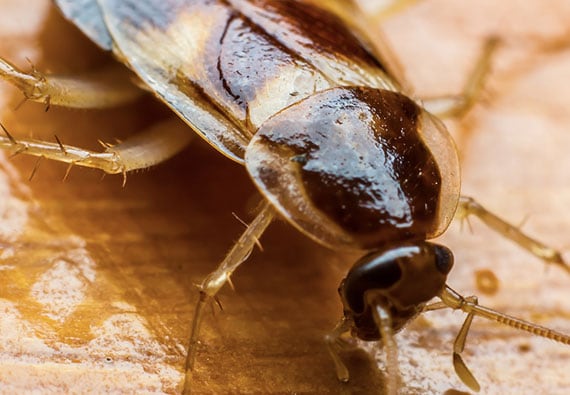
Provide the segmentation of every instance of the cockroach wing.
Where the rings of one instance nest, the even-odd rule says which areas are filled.
[[[339,14],[351,9],[350,2],[330,0],[322,3],[311,0],[224,0],[97,0],[89,3],[89,7],[96,3],[112,41],[112,49],[116,56],[136,73],[147,87],[168,105],[198,133],[218,150],[235,161],[242,162],[247,145],[262,123],[280,110],[316,93],[337,86],[365,86],[393,90],[399,89],[360,34],[348,22],[349,16]],[[81,27],[84,31],[100,26],[101,17],[93,11],[94,20]],[[67,16],[76,8],[62,0],[57,0]],[[85,20],[84,16],[73,21],[77,23]]]
[[[55,4],[59,7],[64,16],[75,23],[82,31],[87,36],[100,47],[105,50],[112,50],[112,40],[96,0],[54,0]]]

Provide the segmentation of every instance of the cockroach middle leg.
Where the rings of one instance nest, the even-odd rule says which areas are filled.
[[[41,73],[32,66],[32,72],[23,72],[5,59],[0,58],[0,77],[20,89],[24,95],[26,99],[46,104],[46,108],[53,105],[75,108],[104,108],[115,107],[132,101],[141,96],[144,91],[131,82],[132,77],[126,69],[120,66],[112,66],[90,73],[73,76],[60,76]]]
[[[95,152],[63,144],[56,138],[57,142],[49,142],[34,140],[22,140],[14,138],[4,126],[0,124],[6,135],[0,137],[0,148],[10,150],[16,154],[23,153],[34,156],[41,157],[67,163],[71,166],[75,165],[99,169],[111,174],[125,174],[129,171],[146,168],[164,161],[182,150],[191,140],[192,134],[180,119],[174,117],[168,120],[160,122],[122,142],[113,146],[106,143],[104,152]]]
[[[469,111],[478,100],[483,90],[486,79],[490,71],[493,57],[500,44],[500,40],[494,36],[486,40],[481,53],[463,88],[462,92],[458,95],[455,95],[422,99],[423,106],[430,112],[440,118],[460,117]]]
[[[473,199],[469,197],[463,196],[460,199],[458,209],[456,213],[456,218],[463,220],[473,214],[489,227],[500,234],[504,237],[510,240],[548,264],[553,264],[559,266],[570,273],[570,267],[564,260],[560,252],[528,236],[517,227],[507,222],[486,209]]]
[[[236,242],[216,270],[209,274],[202,282],[199,286],[200,296],[194,314],[185,367],[186,369],[186,375],[184,385],[184,393],[190,392],[191,374],[194,363],[200,328],[206,303],[213,298],[226,283],[231,283],[230,277],[233,273],[249,256],[259,239],[273,219],[274,215],[274,210],[269,202],[264,200],[259,213]]]

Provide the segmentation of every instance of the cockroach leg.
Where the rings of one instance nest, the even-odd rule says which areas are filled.
[[[113,66],[91,73],[74,76],[60,76],[43,74],[32,67],[32,71],[27,73],[22,71],[12,64],[4,59],[0,58],[0,77],[20,89],[24,95],[26,99],[46,104],[46,106],[55,105],[74,108],[104,108],[115,107],[133,101],[142,95],[143,91],[131,82],[131,74],[124,68],[120,66]]]
[[[343,316],[332,331],[325,338],[326,344],[334,364],[338,380],[342,382],[348,382],[350,377],[349,372],[345,364],[340,357],[340,352],[343,348],[344,342],[342,336],[350,331],[352,324],[347,317]]]
[[[467,337],[470,327],[474,317],[474,312],[468,313],[464,322],[459,332],[458,333],[454,343],[453,354],[453,364],[457,375],[463,382],[466,385],[471,389],[476,392],[480,391],[480,386],[476,379],[466,365],[461,356],[461,354],[464,350]],[[466,302],[476,305],[478,304],[478,300],[476,296],[465,297]]]
[[[394,332],[392,328],[392,320],[389,311],[383,307],[380,303],[373,301],[374,308],[372,309],[374,320],[380,331],[386,356],[386,378],[385,393],[388,395],[396,395],[400,386],[400,379],[397,344],[394,338]],[[338,379],[342,382],[349,382],[349,371],[340,356],[339,352],[349,344],[342,338],[343,334],[348,333],[352,327],[353,323],[345,316],[343,316],[331,333],[325,338],[328,349],[333,361]]]
[[[375,12],[373,16],[373,20],[377,23],[381,23],[385,20],[398,13],[403,11],[407,8],[416,4],[422,0],[393,0],[389,1],[386,1],[379,10]]]
[[[500,234],[504,237],[512,241],[546,263],[559,266],[566,271],[570,273],[570,267],[564,260],[560,252],[523,233],[518,227],[511,224],[500,218],[486,209],[470,197],[461,196],[456,214],[456,218],[460,220],[464,220],[470,215],[474,215],[489,227]]]
[[[456,373],[463,382],[474,391],[478,391],[480,387],[477,381],[467,367],[462,358],[461,354],[464,348],[468,332],[472,321],[475,316],[479,316],[529,333],[565,344],[570,344],[570,336],[555,331],[496,311],[478,304],[476,296],[466,297],[462,296],[448,286],[445,286],[438,296],[441,300],[442,304],[438,303],[428,306],[424,311],[429,310],[436,310],[441,308],[445,305],[450,308],[462,310],[467,316],[455,340],[453,354],[453,362]]]
[[[495,37],[491,37],[485,43],[483,47],[482,52],[461,93],[457,95],[439,97],[422,99],[423,106],[430,112],[440,118],[460,117],[469,111],[478,101],[483,90],[485,81],[490,72],[492,60],[501,41]]]
[[[193,135],[179,119],[174,117],[168,120],[155,124],[148,129],[114,146],[110,146],[103,152],[95,152],[62,144],[58,138],[56,142],[49,142],[34,140],[22,140],[16,139],[0,124],[6,135],[0,137],[0,147],[16,152],[58,161],[80,166],[99,169],[110,174],[125,174],[129,171],[146,168],[164,161],[181,151],[190,141]]]
[[[453,351],[453,363],[456,374],[462,381],[466,385],[472,390],[476,392],[480,391],[480,386],[479,384],[463,360],[461,354],[464,350],[468,332],[474,317],[474,312],[469,312],[462,326],[455,339]],[[442,301],[438,301],[425,306],[423,312],[439,310],[451,307],[456,308]],[[469,303],[475,305],[479,304],[476,296],[464,297],[465,303]]]
[[[378,302],[371,302],[373,307],[372,312],[374,320],[380,332],[384,350],[386,357],[386,382],[385,387],[387,395],[397,395],[401,379],[398,360],[398,347],[394,337],[392,318],[388,309],[382,306],[382,304]]]
[[[203,316],[204,307],[208,301],[215,297],[219,290],[228,282],[230,277],[233,273],[249,256],[261,236],[273,219],[274,215],[274,210],[269,202],[264,200],[260,212],[250,224],[231,249],[216,270],[211,273],[204,279],[199,287],[200,295],[194,314],[186,361],[186,375],[184,385],[184,393],[190,392],[191,373],[194,363],[200,328]]]

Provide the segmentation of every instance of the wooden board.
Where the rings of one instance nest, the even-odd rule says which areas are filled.
[[[213,268],[243,229],[231,212],[248,221],[256,196],[245,171],[197,140],[188,150],[162,166],[130,176],[124,189],[120,177],[104,177],[94,171],[73,169],[68,182],[62,183],[65,165],[43,162],[32,181],[27,181],[36,159],[0,156],[0,247],[0,393],[143,393],[175,393],[182,377],[184,356],[196,294],[194,286]],[[528,217],[524,229],[566,252],[570,246],[570,159],[566,152],[570,144],[570,49],[562,38],[568,35],[570,8],[564,0],[518,2],[426,0],[385,23],[385,30],[419,95],[432,95],[458,92],[486,36],[498,34],[506,41],[498,55],[484,102],[459,122],[449,122],[462,156],[464,192],[516,223]],[[363,352],[348,354],[353,381],[345,385],[337,382],[322,336],[333,327],[341,312],[336,287],[355,258],[322,249],[285,224],[277,222],[263,238],[264,253],[257,252],[234,276],[236,292],[225,288],[220,296],[225,311],[206,317],[193,385],[194,393],[381,393],[383,375]],[[500,278],[500,291],[494,296],[480,295],[483,304],[570,333],[569,276],[556,269],[545,270],[541,263],[495,235],[473,220],[473,235],[454,224],[442,240],[453,249],[457,260],[449,284],[464,294],[477,293],[473,273],[486,267]],[[564,394],[570,386],[570,348],[528,336],[478,319],[470,333],[465,359],[481,382],[484,394]],[[1,0],[0,5],[0,55],[24,67],[28,56],[40,70],[74,73],[94,68],[108,60],[60,17],[47,0]],[[27,103],[14,111],[22,96],[6,84],[0,84],[1,120],[15,136],[31,136],[52,140],[55,133],[65,143],[96,149],[98,140],[122,139],[165,114],[150,99],[109,111],[74,111]],[[452,342],[463,319],[460,313],[436,312],[419,319],[398,336],[405,394],[452,394],[467,390],[454,375],[451,360]],[[372,10],[380,1],[362,0]]]

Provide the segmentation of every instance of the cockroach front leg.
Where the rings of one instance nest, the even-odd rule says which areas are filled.
[[[386,376],[385,393],[388,395],[396,395],[401,384],[400,379],[400,373],[398,361],[398,347],[394,337],[392,318],[388,309],[383,306],[382,303],[377,301],[372,298],[369,303],[372,309],[372,313],[375,324],[379,330],[384,352],[386,356]],[[349,371],[340,356],[340,351],[350,344],[341,337],[349,332],[354,325],[353,321],[346,316],[343,316],[331,333],[325,338],[328,349],[333,361],[338,379],[342,382],[348,382],[350,377]]]
[[[337,324],[330,334],[325,337],[326,344],[332,359],[335,366],[337,377],[341,382],[348,382],[350,377],[349,371],[340,356],[340,351],[344,348],[345,342],[342,337],[345,333],[349,332],[352,326],[351,321],[346,317],[344,316]]]
[[[455,339],[453,350],[453,364],[457,375],[469,388],[476,392],[480,391],[480,385],[465,363],[461,355],[465,348],[466,339],[475,314],[473,311],[469,311],[463,324]],[[447,295],[447,293],[456,297],[457,304],[449,306],[449,300],[447,303],[442,301],[433,303],[425,307],[423,312],[432,311],[448,308],[458,308],[463,304],[478,305],[478,298],[475,296],[463,297],[450,290],[448,291],[444,290],[443,294]]]
[[[401,378],[398,360],[398,347],[394,337],[394,333],[391,316],[389,310],[379,303],[374,303],[372,312],[374,320],[380,332],[383,345],[383,349],[386,356],[386,382],[385,387],[387,395],[397,395],[400,384]]]
[[[24,95],[26,99],[46,104],[46,108],[53,105],[75,108],[104,108],[115,107],[132,101],[141,96],[143,91],[132,83],[133,76],[122,66],[115,65],[92,73],[88,73],[75,76],[60,76],[44,74],[32,67],[32,72],[24,72],[9,62],[0,58],[0,77],[20,89]]]
[[[68,163],[69,165],[68,171],[74,165],[99,169],[109,174],[125,174],[130,171],[149,167],[164,161],[182,150],[190,141],[193,135],[182,121],[173,117],[172,119],[158,123],[146,130],[114,146],[105,145],[106,149],[104,152],[95,152],[62,144],[58,139],[55,143],[33,140],[21,140],[15,138],[0,124],[6,135],[0,137],[0,148],[9,150],[17,154],[21,153]]]
[[[458,209],[456,213],[456,218],[460,220],[464,220],[471,215],[474,215],[489,227],[500,234],[504,237],[512,241],[546,263],[556,265],[564,269],[565,271],[570,272],[570,268],[564,260],[560,252],[523,233],[519,228],[507,222],[486,209],[470,197],[462,196],[460,199]]]
[[[455,370],[460,379],[470,388],[475,391],[479,391],[480,387],[477,381],[464,362],[461,356],[465,346],[467,335],[474,317],[477,316],[506,325],[519,330],[525,331],[531,334],[559,342],[563,344],[570,344],[570,336],[530,322],[519,319],[478,304],[477,297],[473,296],[467,297],[462,296],[448,286],[445,286],[438,296],[442,300],[429,306],[423,311],[432,311],[447,307],[465,312],[467,316],[458,334],[454,343],[453,356],[453,362]]]
[[[230,278],[233,273],[249,256],[259,239],[274,217],[274,210],[268,201],[264,201],[260,211],[228,253],[217,269],[208,275],[199,286],[200,296],[194,314],[186,361],[186,374],[183,393],[190,393],[191,377],[191,373],[193,369],[200,328],[203,317],[203,311],[207,302],[216,296],[220,289],[227,283],[231,284]]]

